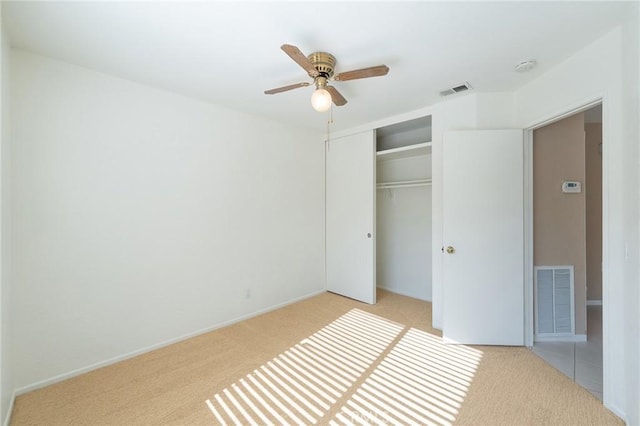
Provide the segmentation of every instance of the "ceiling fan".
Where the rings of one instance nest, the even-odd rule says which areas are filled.
[[[329,85],[328,81],[345,81],[386,75],[390,69],[385,65],[381,65],[335,74],[336,58],[328,52],[314,52],[307,56],[302,53],[298,47],[291,45],[285,44],[280,47],[284,52],[303,68],[313,80],[313,82],[302,82],[268,90],[263,93],[268,94],[274,94],[314,84],[316,87],[311,99],[312,105],[314,109],[320,112],[327,111],[330,107],[332,102],[337,106],[345,105],[347,101],[338,91],[335,87]]]

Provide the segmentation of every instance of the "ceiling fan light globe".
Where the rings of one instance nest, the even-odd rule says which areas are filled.
[[[327,111],[331,107],[332,99],[330,94],[327,90],[323,89],[318,89],[313,92],[311,99],[312,106],[315,110],[319,112],[323,112]]]

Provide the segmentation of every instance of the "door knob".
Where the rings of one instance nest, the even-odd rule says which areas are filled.
[[[446,249],[447,253],[449,254],[453,254],[455,251],[454,247],[450,246],[449,245]]]
[[[371,233],[367,233],[367,238],[371,238],[372,236],[372,234]]]

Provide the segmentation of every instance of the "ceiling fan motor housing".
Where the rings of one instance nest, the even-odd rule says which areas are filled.
[[[315,52],[308,55],[308,58],[312,63],[321,76],[326,78],[330,78],[334,75],[334,71],[336,63],[336,60],[334,56],[326,52]]]

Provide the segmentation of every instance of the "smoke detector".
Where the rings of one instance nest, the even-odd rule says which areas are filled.
[[[526,72],[532,69],[536,66],[536,64],[535,60],[528,60],[519,63],[514,67],[515,71],[521,73]]]

